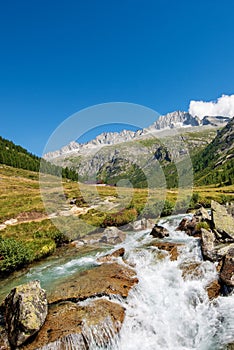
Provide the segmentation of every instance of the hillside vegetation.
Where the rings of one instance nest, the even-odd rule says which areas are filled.
[[[193,164],[196,183],[200,185],[218,184],[219,186],[226,185],[230,185],[234,183],[234,117],[222,130],[220,130],[215,138],[203,151],[196,154],[193,158]]]
[[[19,145],[15,145],[13,142],[0,137],[0,164],[5,164],[17,168],[39,172],[39,171],[50,174],[60,176],[74,180],[74,181],[78,179],[77,173],[72,169],[67,167],[63,168],[59,166],[53,164],[45,160],[30,153],[25,149]]]

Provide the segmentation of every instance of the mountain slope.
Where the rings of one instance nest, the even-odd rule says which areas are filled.
[[[193,162],[196,183],[200,185],[209,184],[221,184],[223,183],[227,185],[234,183],[234,117],[229,122],[223,129],[219,131],[217,135],[211,143],[202,151],[195,156],[194,155]]]

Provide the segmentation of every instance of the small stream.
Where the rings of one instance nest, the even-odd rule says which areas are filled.
[[[162,259],[159,250],[151,245],[153,239],[148,230],[135,233],[129,232],[126,241],[111,251],[124,246],[127,260],[135,266],[139,282],[131,291],[127,300],[117,299],[126,309],[126,317],[119,335],[109,346],[108,350],[219,350],[225,349],[225,345],[234,341],[234,294],[227,297],[220,296],[212,301],[209,300],[206,290],[206,286],[217,277],[215,265],[207,261],[202,261],[201,252],[198,239],[189,237],[182,232],[174,231],[183,216],[179,215],[162,219],[159,224],[165,226],[170,232],[169,241],[182,243],[179,258],[175,261],[171,261],[168,255]],[[81,255],[76,252],[71,256],[49,258],[33,267],[23,275],[8,280],[0,282],[1,292],[1,299],[15,285],[34,279],[39,279],[43,288],[51,291],[56,284],[76,272],[91,268],[97,265],[96,258],[106,253],[102,247],[95,251]],[[183,279],[181,266],[192,262],[201,262],[201,277]],[[67,345],[68,349],[80,349],[76,342],[76,336],[71,336]],[[90,338],[90,349],[95,350],[105,348],[94,346]],[[54,345],[46,349],[57,349]]]

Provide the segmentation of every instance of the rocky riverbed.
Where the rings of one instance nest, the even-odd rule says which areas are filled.
[[[108,229],[102,236],[88,237],[86,241],[73,243],[73,248],[78,252],[88,248],[92,244],[90,251],[106,237],[104,243],[111,242],[117,244],[115,249],[111,249],[108,254],[98,253],[94,256],[95,264],[84,270],[67,270],[66,278],[56,280],[52,289],[45,291],[38,281],[33,281],[14,288],[6,299],[2,309],[6,319],[1,319],[0,342],[0,349],[44,349],[108,349],[112,350],[133,349],[153,349],[158,348],[168,350],[199,349],[231,349],[234,339],[232,317],[233,311],[233,217],[218,203],[212,202],[211,214],[202,207],[192,216],[170,218],[160,221],[153,229],[125,234],[114,229]]]

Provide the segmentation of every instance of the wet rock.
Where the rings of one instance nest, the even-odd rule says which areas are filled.
[[[24,350],[32,350],[40,348],[50,343],[51,348],[62,349],[88,349],[90,344],[103,347],[108,344],[112,337],[119,332],[124,319],[124,308],[119,304],[102,299],[91,302],[84,306],[81,306],[72,302],[66,302],[54,305],[49,308],[49,312],[45,323],[40,332],[31,344],[23,347]]]
[[[125,266],[114,263],[111,264],[103,264],[90,270],[89,270],[75,274],[60,286],[59,284],[53,294],[48,296],[49,303],[53,303],[67,300],[74,301],[84,300],[91,297],[108,295],[119,295],[126,298],[130,290],[139,280],[135,277],[135,271]]]
[[[191,220],[187,218],[183,218],[180,223],[176,230],[181,231],[183,231],[190,236],[194,236],[197,232],[196,231],[197,219],[196,221],[195,215]]]
[[[167,251],[168,253],[169,251],[170,258],[172,261],[177,260],[179,254],[178,249],[179,246],[180,248],[183,244],[176,243],[162,242],[155,242],[151,243],[151,246],[157,247],[158,249]]]
[[[169,236],[169,234],[168,230],[164,227],[156,224],[153,228],[150,234],[151,235],[156,238],[164,238]]]
[[[194,262],[186,262],[180,265],[180,269],[182,270],[182,277],[186,280],[198,280],[204,276],[204,272],[202,268],[201,267],[201,262],[196,262],[192,261]]]
[[[220,275],[221,280],[226,284],[229,286],[234,286],[234,248],[230,248],[225,256],[222,267]]]
[[[211,203],[211,213],[212,221],[216,230],[221,234],[227,236],[227,238],[232,239],[234,240],[234,218],[230,215],[225,207],[216,202],[212,200]]]
[[[203,228],[201,228],[201,247],[202,253],[204,258],[215,262],[217,255],[214,248],[215,248],[215,237],[214,233],[210,230],[207,230]]]
[[[218,280],[215,280],[211,282],[206,288],[208,295],[209,299],[211,300],[218,297],[220,295],[221,287]]]
[[[10,293],[5,300],[5,308],[6,328],[10,344],[15,347],[19,346],[39,331],[43,324],[46,318],[48,308],[47,305],[46,293],[40,286],[40,281],[33,281],[16,287],[10,292]]]
[[[126,234],[122,231],[120,230],[116,227],[107,227],[102,234],[100,241],[101,242],[113,245],[121,243],[125,240],[126,236]]]
[[[121,248],[117,250],[110,254],[108,254],[97,259],[97,262],[102,263],[111,262],[115,259],[121,257],[123,257],[125,253],[125,249],[123,248]]]

